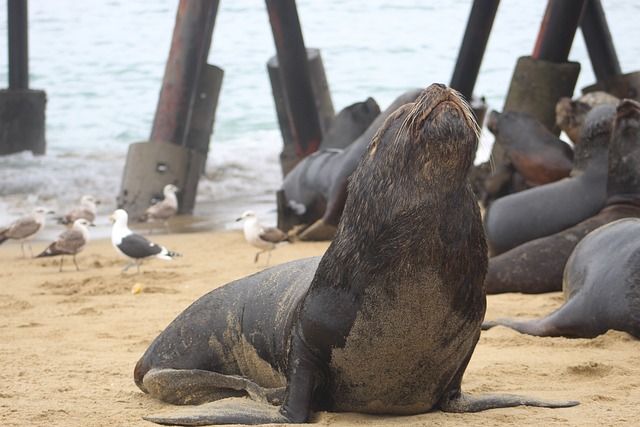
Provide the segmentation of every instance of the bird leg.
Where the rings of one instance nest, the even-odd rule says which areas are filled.
[[[59,272],[62,272],[62,270],[64,259],[64,255],[62,255],[61,258],[61,260],[59,268]]]
[[[259,255],[264,252],[265,252],[264,250],[262,251],[257,252],[254,259],[254,263],[257,263],[258,261]]]
[[[79,267],[76,260],[76,256],[74,253],[73,258],[73,260],[76,267],[76,270],[79,271],[80,271]]]

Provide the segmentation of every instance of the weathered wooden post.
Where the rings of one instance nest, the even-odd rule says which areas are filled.
[[[270,60],[268,66],[278,117],[284,140],[284,147],[281,156],[281,163],[284,175],[295,166],[298,161],[317,150],[322,139],[323,129],[334,115],[334,112],[319,51],[305,48],[295,0],[266,0],[267,7],[278,58]]]
[[[560,97],[572,97],[580,70],[580,63],[568,62],[568,56],[581,16],[585,0],[549,0],[532,56],[519,58],[514,72],[504,106],[502,111],[521,111],[532,115],[537,118],[549,129],[559,136],[560,130],[555,123],[555,106]],[[494,144],[492,155],[496,163],[502,162],[505,156],[503,150],[498,144]]]
[[[161,197],[163,187],[170,183],[179,187],[179,213],[193,213],[198,181],[204,169],[223,73],[221,69],[206,63],[218,8],[219,1],[180,0],[172,42],[149,142],[134,143],[129,148],[118,205],[128,211],[131,218],[137,218],[150,204],[152,199]]]
[[[46,149],[45,136],[45,117],[46,95],[45,91],[29,89],[28,42],[28,15],[27,0],[8,0],[8,38],[9,64],[9,87],[0,91],[0,156],[27,150],[37,154],[44,154]]]
[[[620,98],[631,98],[640,101],[640,72],[627,73],[623,75],[618,59],[603,9],[600,0],[587,0],[581,23],[581,28],[592,66],[597,80],[595,84],[581,89],[585,93],[601,90],[608,92]]]

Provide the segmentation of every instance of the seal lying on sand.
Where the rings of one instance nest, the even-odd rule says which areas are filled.
[[[514,320],[503,319],[483,324],[483,330],[498,325],[510,327],[522,333],[539,336],[558,336],[592,338],[605,333],[611,329],[627,332],[640,339],[640,258],[640,218],[626,218],[605,225],[588,234],[576,247],[569,259],[564,272],[563,287],[565,302],[559,309],[545,318],[519,322]]]
[[[509,395],[468,396],[460,391],[462,377],[479,338],[486,304],[483,283],[487,262],[486,246],[478,206],[468,180],[479,130],[468,107],[457,92],[437,83],[426,89],[415,102],[393,112],[374,137],[350,181],[349,194],[336,236],[323,257],[294,261],[223,286],[202,297],[175,319],[155,340],[135,367],[134,379],[141,389],[173,403],[190,403],[247,393],[253,398],[216,401],[167,416],[145,417],[154,422],[175,424],[278,423],[307,423],[312,410],[346,411],[385,414],[420,414],[436,408],[449,412],[466,412],[522,405],[566,407],[578,402],[553,403]],[[268,404],[282,399],[280,407]]]
[[[589,113],[581,141],[576,147],[574,163],[570,176],[561,180],[502,197],[495,201],[487,208],[484,219],[484,225],[491,256],[495,256],[529,241],[556,233],[576,224],[598,213],[605,203],[606,197],[607,168],[609,144],[616,108],[612,105],[602,105],[596,107]]]
[[[525,243],[490,259],[486,282],[486,291],[491,294],[507,292],[540,293],[558,291],[562,290],[562,276],[567,261],[578,242],[590,232],[603,225],[623,218],[640,217],[640,104],[632,100],[625,99],[618,105],[609,149],[607,183],[607,198],[604,206],[596,215],[560,232]]]

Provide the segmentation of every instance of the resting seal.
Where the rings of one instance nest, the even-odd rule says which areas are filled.
[[[483,324],[484,329],[499,325],[507,326],[522,333],[539,336],[556,336],[592,338],[605,333],[611,329],[626,332],[640,339],[640,258],[640,218],[626,218],[605,225],[593,231],[580,241],[571,255],[564,270],[563,287],[565,302],[559,309],[545,318],[519,322],[514,320],[504,319]]]
[[[530,187],[540,185],[556,181],[569,175],[572,167],[573,151],[571,147],[551,132],[535,117],[527,113],[516,111],[507,111],[502,113],[492,111],[487,122],[487,127],[495,135],[495,142],[503,147],[508,158]]]
[[[486,280],[486,291],[491,294],[507,292],[540,293],[558,291],[562,290],[562,275],[567,261],[578,242],[590,232],[603,225],[623,218],[640,217],[640,104],[632,100],[625,99],[618,104],[609,151],[607,182],[607,198],[604,206],[596,215],[560,232],[525,243],[491,259]]]
[[[284,200],[283,206],[279,206],[279,227],[286,231],[291,228],[285,224],[283,218],[292,218],[296,224],[305,224],[316,229],[315,231],[309,230],[300,238],[314,240],[328,240],[332,238],[343,210],[347,194],[347,187],[348,179],[355,170],[361,157],[377,131],[387,118],[402,105],[414,102],[423,89],[413,89],[401,95],[386,109],[378,115],[357,139],[343,150],[331,149],[321,150],[307,157],[297,164],[285,178],[281,190]]]
[[[452,413],[522,405],[571,406],[578,402],[551,403],[509,395],[468,396],[460,391],[462,377],[479,337],[486,304],[483,283],[487,262],[486,245],[478,207],[468,180],[479,130],[468,107],[457,92],[437,83],[426,89],[414,103],[406,105],[389,116],[372,141],[350,181],[349,194],[335,238],[323,257],[293,261],[216,289],[187,308],[151,345],[135,367],[135,381],[142,389],[157,397],[181,404],[243,393],[257,399],[224,399],[172,416],[153,416],[145,419],[163,423],[307,423],[312,410],[343,411],[388,414],[420,414],[436,408]],[[282,398],[282,386],[286,388],[281,406],[270,406]]]
[[[576,146],[575,157],[570,176],[561,180],[502,197],[494,202],[487,208],[484,219],[484,225],[491,255],[495,256],[526,242],[561,231],[594,215],[603,207],[606,199],[607,166],[609,145],[616,108],[612,105],[601,105],[593,109],[588,115],[580,144]]]

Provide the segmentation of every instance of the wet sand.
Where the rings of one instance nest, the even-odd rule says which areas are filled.
[[[18,244],[8,241],[0,247],[0,381],[0,426],[153,426],[140,416],[170,410],[171,406],[154,400],[140,391],[133,382],[132,373],[135,363],[158,333],[195,299],[217,286],[259,271],[264,260],[257,266],[252,262],[256,250],[246,244],[239,230],[212,233],[152,234],[152,239],[184,255],[171,261],[153,260],[142,265],[142,274],[135,276],[135,269],[122,273],[126,261],[118,256],[107,239],[93,240],[77,258],[82,271],[77,272],[70,258],[65,259],[65,271],[58,273],[60,258],[23,259]],[[640,399],[640,342],[627,334],[613,331],[595,339],[535,338],[501,327],[483,333],[464,378],[462,390],[472,393],[515,393],[561,400],[580,400],[580,406],[564,409],[528,408],[523,407],[493,410],[472,414],[447,414],[438,412],[406,417],[327,413],[316,414],[314,421],[321,425],[338,426],[420,426],[427,425],[450,426],[552,425],[561,426],[610,426],[637,425],[637,403]],[[506,316],[536,317],[550,312],[562,304],[562,294],[553,293],[542,295],[507,294],[488,297],[488,319]],[[298,243],[273,251],[271,265],[303,257],[322,254],[329,243]],[[47,240],[33,242],[34,253],[38,253],[46,247]],[[143,291],[134,295],[131,288],[140,283]]]

